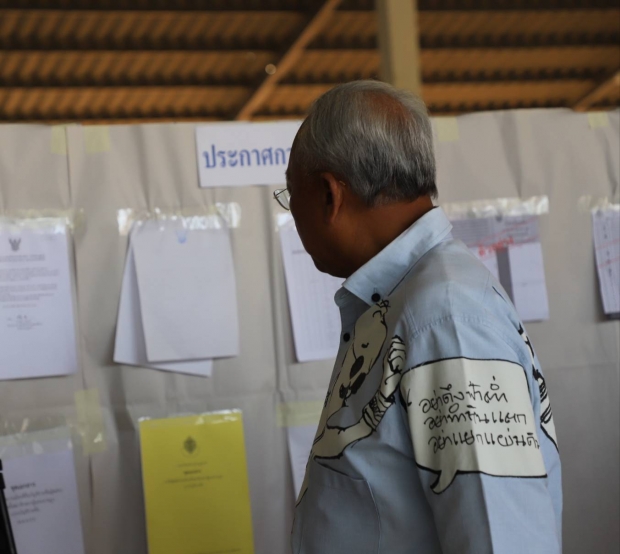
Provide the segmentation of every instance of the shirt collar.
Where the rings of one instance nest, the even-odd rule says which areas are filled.
[[[348,291],[363,300],[366,304],[371,305],[388,296],[402,280],[415,263],[430,250],[450,234],[452,226],[445,213],[440,207],[436,207],[424,215],[380,252],[355,272],[343,284],[343,288],[336,294],[335,301],[341,307],[347,303]]]

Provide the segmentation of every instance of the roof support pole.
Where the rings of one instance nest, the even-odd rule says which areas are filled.
[[[421,76],[417,0],[376,0],[376,8],[378,16],[378,25],[379,46],[381,57],[381,79],[399,88],[406,89],[421,96]]]

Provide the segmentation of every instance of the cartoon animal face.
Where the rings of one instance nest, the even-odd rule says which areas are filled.
[[[346,406],[347,399],[358,391],[380,354],[387,336],[387,327],[385,321],[385,315],[389,308],[389,302],[385,301],[372,307],[360,317],[356,324],[352,343],[345,356],[340,374],[338,392],[339,397],[342,401],[342,406]]]

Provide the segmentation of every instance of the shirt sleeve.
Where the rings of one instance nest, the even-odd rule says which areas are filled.
[[[402,412],[411,432],[413,453],[424,491],[433,514],[444,554],[560,554],[561,540],[543,453],[550,444],[540,425],[540,395],[523,349],[511,344],[481,319],[446,318],[412,335],[407,342],[407,365],[399,384]]]

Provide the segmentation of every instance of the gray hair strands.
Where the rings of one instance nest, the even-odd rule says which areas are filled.
[[[436,173],[431,123],[423,101],[410,93],[379,81],[361,80],[336,86],[323,95],[314,103],[295,140],[292,155],[298,168],[308,176],[315,177],[321,172],[328,171],[349,184],[353,191],[369,206],[396,201],[412,201],[424,195],[436,196],[437,192],[435,177]]]

